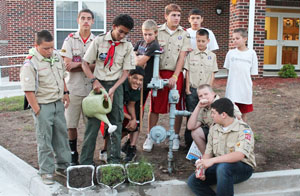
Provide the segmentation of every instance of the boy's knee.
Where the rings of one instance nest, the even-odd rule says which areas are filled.
[[[187,183],[187,184],[191,189],[194,185],[195,183],[195,179],[196,180],[198,179],[196,178],[194,173],[190,176],[189,177]]]
[[[232,173],[232,164],[230,163],[220,163],[217,167],[217,176],[224,175],[231,175]]]

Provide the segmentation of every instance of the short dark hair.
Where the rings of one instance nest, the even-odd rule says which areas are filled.
[[[37,45],[40,45],[43,41],[47,42],[51,42],[53,41],[53,37],[50,32],[46,30],[42,30],[42,31],[36,33],[36,36],[35,41]]]
[[[134,21],[131,16],[130,16],[126,14],[122,14],[118,15],[118,16],[114,18],[113,23],[114,25],[119,26],[121,25],[131,30],[132,28],[133,30],[134,25]]]
[[[224,111],[228,116],[233,117],[234,117],[234,106],[231,100],[227,98],[221,98],[215,101],[211,104],[211,108],[215,109],[219,114],[222,114]]]
[[[131,70],[129,74],[131,75],[138,74],[144,76],[145,76],[145,72],[143,68],[139,66],[136,66],[136,68],[132,70]]]
[[[203,16],[204,12],[203,14],[203,11],[200,10],[196,8],[189,11],[189,16],[194,15],[198,15]]]
[[[205,29],[199,29],[196,33],[196,35],[205,36],[209,39],[209,32]]]
[[[91,14],[93,20],[94,18],[94,13],[89,9],[83,9],[78,13],[78,17],[79,17],[81,13],[87,13]]]
[[[236,28],[238,29],[234,29],[234,33],[239,33],[243,38],[247,38],[248,37],[248,33],[246,29],[242,28]]]

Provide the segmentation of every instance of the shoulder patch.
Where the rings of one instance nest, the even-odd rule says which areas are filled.
[[[65,49],[61,49],[61,52],[64,53],[67,51]]]
[[[29,55],[25,58],[28,59],[30,59],[28,60],[32,59],[33,56]]]
[[[251,132],[251,131],[247,129],[243,131],[245,134],[250,134]]]

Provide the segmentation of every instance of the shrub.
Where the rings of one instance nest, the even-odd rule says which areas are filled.
[[[280,70],[278,74],[280,77],[285,78],[297,78],[297,74],[296,74],[294,65],[290,64],[287,64],[283,66]]]

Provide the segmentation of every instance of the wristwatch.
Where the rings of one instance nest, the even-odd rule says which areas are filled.
[[[97,80],[96,76],[95,78],[92,78],[90,82],[93,84],[95,80]]]
[[[64,91],[64,96],[66,94],[70,94],[70,92],[68,91]]]

